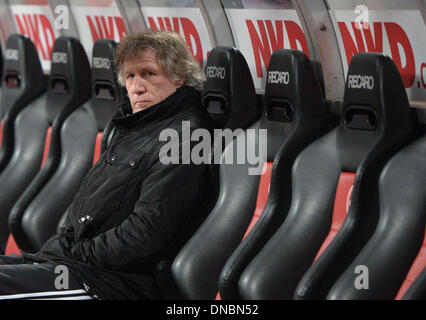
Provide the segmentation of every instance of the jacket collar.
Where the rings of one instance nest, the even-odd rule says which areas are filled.
[[[132,127],[160,121],[169,118],[195,104],[196,105],[201,103],[201,97],[199,92],[193,88],[184,85],[178,88],[177,90],[164,100],[152,106],[147,109],[132,113],[132,109],[129,101],[122,104],[119,110],[113,119],[116,124],[128,128]]]

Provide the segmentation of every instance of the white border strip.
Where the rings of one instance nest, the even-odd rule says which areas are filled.
[[[93,297],[92,297],[88,295],[83,295],[81,296],[69,297],[65,297],[45,298],[37,298],[27,299],[30,300],[93,300]]]
[[[53,296],[74,295],[83,293],[87,293],[88,292],[82,289],[77,289],[79,290],[72,290],[52,291],[39,292],[20,294],[4,295],[0,295],[0,300],[10,299],[27,298],[35,297],[52,296]]]

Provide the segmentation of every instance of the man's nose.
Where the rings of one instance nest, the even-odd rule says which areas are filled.
[[[132,85],[131,87],[134,93],[142,93],[146,92],[146,85],[145,80],[141,77],[137,75],[136,75],[133,80]]]

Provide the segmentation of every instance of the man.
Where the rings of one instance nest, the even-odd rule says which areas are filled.
[[[169,32],[149,32],[129,35],[117,46],[116,63],[119,81],[126,86],[130,103],[123,105],[113,120],[113,135],[98,162],[88,173],[67,212],[67,218],[61,232],[49,240],[37,254],[24,254],[18,257],[0,257],[0,299],[17,298],[65,298],[80,299],[96,297],[103,299],[129,299],[160,298],[159,289],[155,279],[155,271],[159,262],[173,257],[188,238],[193,222],[198,220],[208,181],[208,169],[205,165],[185,164],[181,161],[165,164],[160,158],[160,149],[166,143],[159,140],[161,130],[172,129],[179,133],[179,138],[172,143],[179,143],[179,150],[187,141],[182,141],[182,122],[190,123],[190,130],[201,128],[210,129],[210,117],[201,105],[200,91],[205,78],[185,43],[177,34]],[[65,274],[68,278],[62,279]]]

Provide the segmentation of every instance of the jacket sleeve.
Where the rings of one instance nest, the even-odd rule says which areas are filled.
[[[85,239],[74,244],[70,251],[74,258],[96,266],[119,269],[132,264],[148,260],[158,254],[173,243],[181,230],[197,209],[204,195],[208,169],[204,164],[197,165],[193,163],[189,164],[163,164],[158,159],[150,168],[147,176],[142,185],[140,196],[135,205],[133,212],[119,225],[102,233],[91,239]]]

